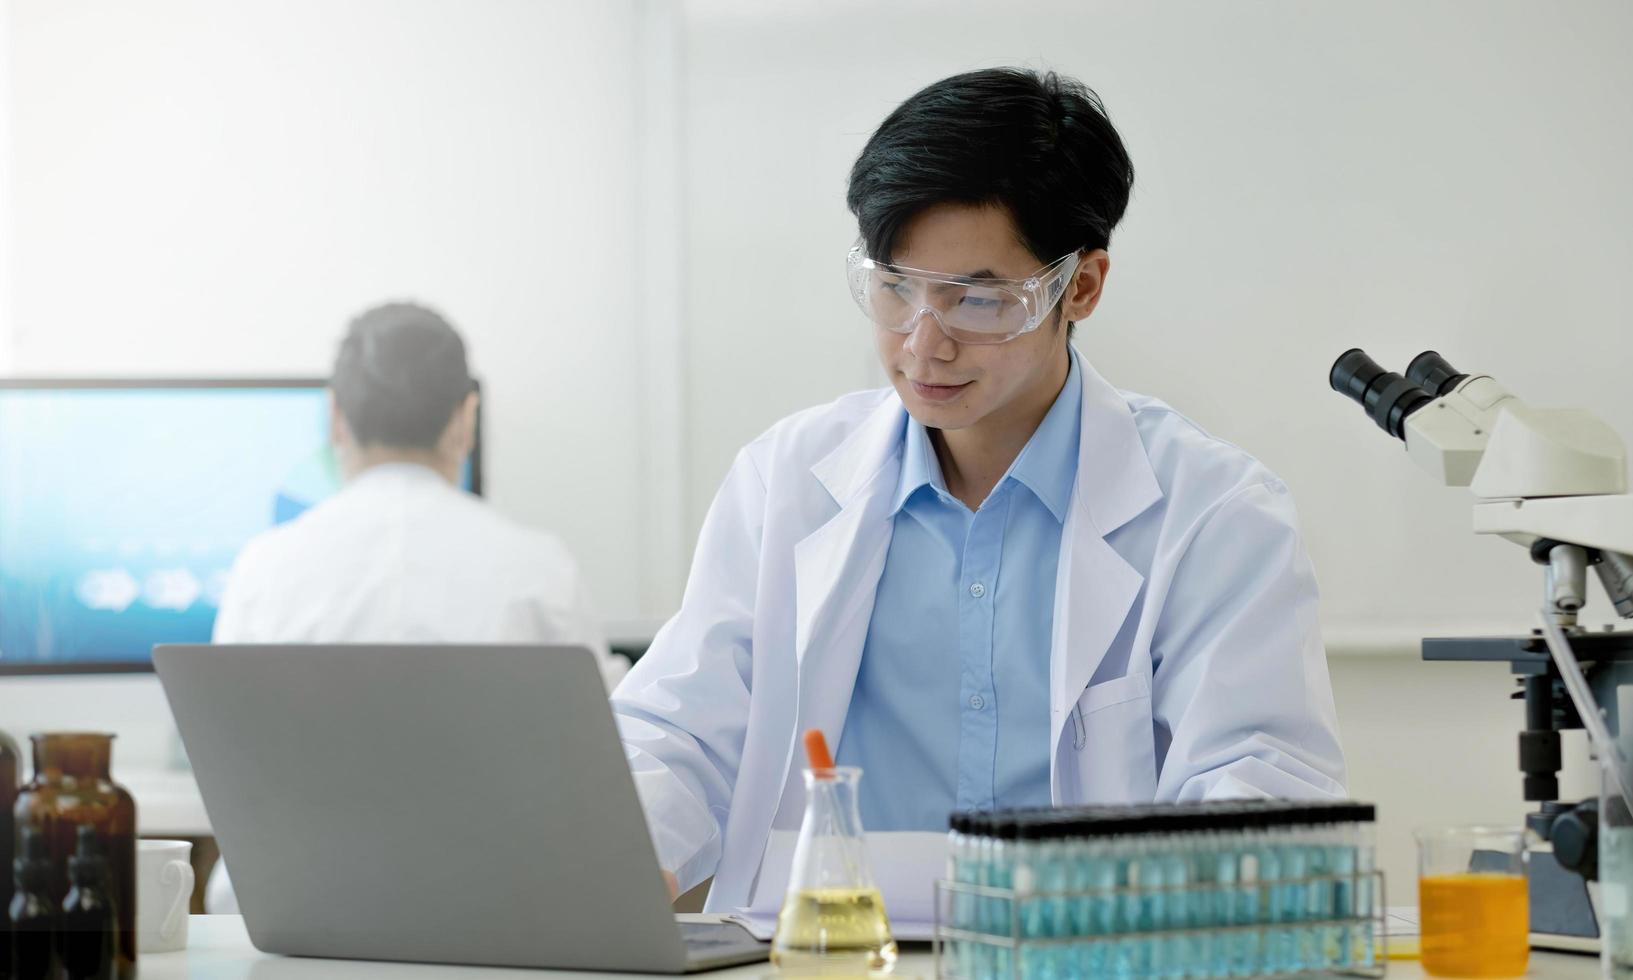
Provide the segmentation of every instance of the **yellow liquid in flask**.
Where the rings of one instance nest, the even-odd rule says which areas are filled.
[[[870,972],[888,972],[894,965],[897,955],[880,892],[876,888],[864,889],[824,889],[802,890],[787,897],[781,910],[770,960],[786,973],[796,976],[834,974],[864,975]]]

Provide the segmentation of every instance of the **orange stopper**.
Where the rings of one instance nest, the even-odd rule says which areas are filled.
[[[833,770],[834,763],[822,731],[818,729],[809,729],[804,736],[804,744],[810,769],[816,771]]]

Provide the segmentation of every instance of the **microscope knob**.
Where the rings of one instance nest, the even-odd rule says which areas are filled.
[[[1552,841],[1555,858],[1560,865],[1590,881],[1597,880],[1598,863],[1597,848],[1598,824],[1597,801],[1590,801],[1576,807],[1556,820],[1552,829]]]

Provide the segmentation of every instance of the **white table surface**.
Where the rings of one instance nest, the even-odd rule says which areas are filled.
[[[367,980],[402,977],[411,980],[448,980],[452,978],[475,978],[479,980],[507,980],[545,975],[601,980],[617,976],[637,977],[651,975],[568,972],[293,958],[268,955],[253,949],[240,916],[211,915],[191,917],[189,949],[184,952],[141,956],[138,963],[142,980],[205,980],[243,978],[261,980],[309,980],[332,977],[353,980]],[[1598,957],[1533,952],[1528,976],[1540,980],[1596,980],[1599,976]],[[894,975],[903,978],[932,978],[932,959],[929,953],[913,951],[901,957]],[[701,974],[722,980],[774,976],[774,969],[767,963]],[[1391,961],[1388,977],[1403,980],[1421,980],[1425,975],[1416,961]]]

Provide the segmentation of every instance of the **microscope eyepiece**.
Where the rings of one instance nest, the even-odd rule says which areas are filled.
[[[1444,396],[1469,376],[1464,373],[1460,373],[1445,360],[1438,352],[1432,350],[1422,352],[1409,363],[1405,376],[1407,381],[1425,390],[1435,397]]]
[[[1392,436],[1404,439],[1404,421],[1410,414],[1432,401],[1434,396],[1398,373],[1385,370],[1358,347],[1342,354],[1332,366],[1329,377],[1330,387],[1361,405],[1374,422]]]

